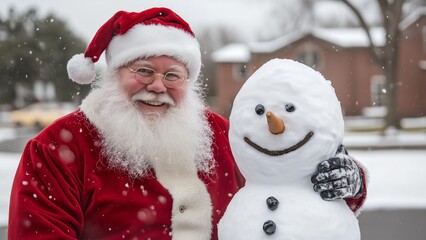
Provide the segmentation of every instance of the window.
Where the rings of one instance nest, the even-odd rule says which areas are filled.
[[[302,63],[306,64],[306,65],[311,67],[316,70],[320,70],[321,64],[322,59],[321,58],[320,50],[316,46],[311,43],[305,43],[299,50],[297,54],[297,60]]]
[[[247,63],[235,63],[237,64],[233,64],[233,71],[234,79],[241,80],[245,80],[247,78],[248,74],[248,70]]]
[[[426,54],[426,26],[423,26],[422,31],[422,39],[423,45],[422,43],[423,47],[423,52],[425,52]]]
[[[373,75],[371,79],[371,83],[370,88],[371,86],[371,96],[372,106],[385,106],[386,98],[386,94],[387,92],[385,82],[385,77],[382,75]]]

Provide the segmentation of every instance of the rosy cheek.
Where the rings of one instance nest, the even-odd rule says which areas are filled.
[[[175,90],[169,91],[169,93],[172,98],[175,102],[176,104],[180,104],[185,96],[186,94],[187,89],[178,89],[180,90]]]
[[[144,86],[144,85],[139,83],[135,81],[130,81],[128,82],[127,82],[126,86],[126,90],[130,93],[135,93],[140,91]]]
[[[139,83],[133,79],[126,77],[128,78],[121,78],[120,81],[121,88],[130,96],[140,91],[144,86],[144,85]]]

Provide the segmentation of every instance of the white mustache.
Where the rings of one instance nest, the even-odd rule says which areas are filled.
[[[174,106],[175,104],[174,100],[171,98],[169,94],[165,93],[156,94],[156,93],[144,91],[141,91],[132,96],[131,99],[133,101],[155,102],[158,102]]]

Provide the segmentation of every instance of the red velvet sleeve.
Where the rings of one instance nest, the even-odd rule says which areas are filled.
[[[46,145],[35,139],[28,142],[23,153],[14,181],[11,194],[8,231],[9,240],[20,239],[76,239],[77,232],[81,232],[83,224],[83,213],[80,205],[81,199],[80,195],[81,183],[80,179],[76,178],[75,169],[76,166],[65,160],[70,159],[70,151],[66,149],[61,149],[54,151],[55,147]]]
[[[229,121],[225,118],[215,113],[208,110],[207,109],[206,113],[209,119],[210,124],[211,124],[213,129],[220,129],[225,137],[227,142],[226,146],[229,146],[229,137],[228,139],[229,131]],[[239,170],[237,165],[232,155],[232,151],[230,151],[230,153],[232,157],[232,164],[234,167],[234,171],[235,181],[239,189],[245,185],[245,180],[243,176]]]

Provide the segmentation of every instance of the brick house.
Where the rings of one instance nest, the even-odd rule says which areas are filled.
[[[247,78],[259,67],[269,60],[275,58],[288,58],[300,61],[320,71],[327,79],[331,80],[342,106],[345,116],[358,116],[367,114],[367,110],[383,108],[386,91],[383,86],[385,80],[383,70],[373,62],[369,52],[367,36],[363,30],[357,28],[347,29],[313,29],[309,31],[289,34],[268,42],[261,42],[241,44],[231,44],[216,51],[211,55],[216,67],[216,98],[211,107],[223,116],[229,116],[233,100],[238,91]],[[397,110],[399,117],[417,117],[426,115],[426,8],[419,8],[400,23],[401,34],[399,63],[397,71],[398,77]],[[373,28],[371,32],[373,40],[377,46],[384,46],[385,40],[385,31],[381,28]]]

